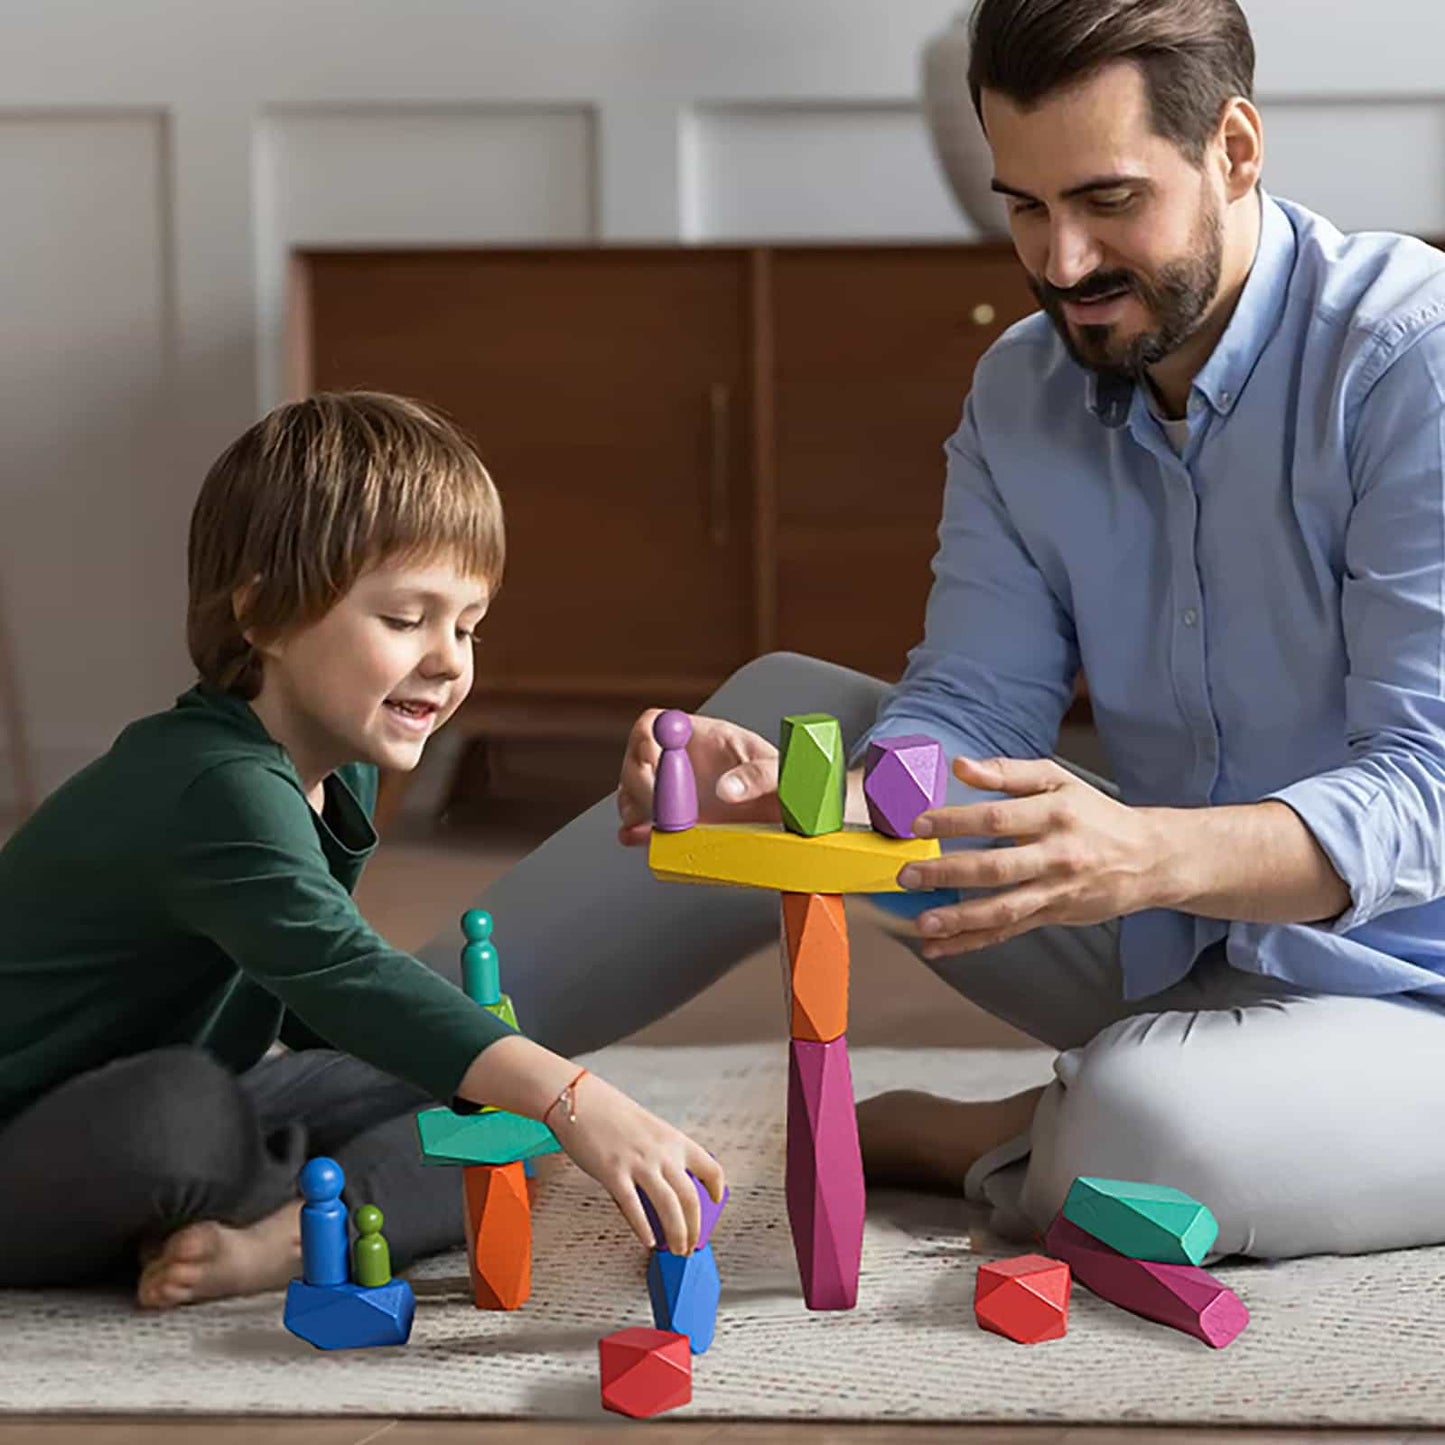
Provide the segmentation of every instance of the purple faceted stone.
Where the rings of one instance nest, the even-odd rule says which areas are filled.
[[[705,1186],[689,1172],[688,1176],[697,1190],[701,1212],[701,1224],[697,1248],[701,1249],[708,1244],[718,1220],[730,1197],[730,1188],[725,1185],[722,1201],[714,1203]],[[667,1243],[658,1217],[651,1201],[645,1191],[639,1189],[639,1195],[658,1248],[667,1249]]]
[[[920,814],[943,805],[946,799],[948,777],[942,745],[925,735],[907,735],[876,740],[869,745],[865,761],[864,791],[872,827],[881,834],[900,839],[914,838],[913,823]]]

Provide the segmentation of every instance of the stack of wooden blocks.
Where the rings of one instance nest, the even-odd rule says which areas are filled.
[[[827,714],[800,714],[782,719],[778,789],[783,825],[697,824],[695,788],[680,808],[675,797],[693,786],[684,751],[692,728],[685,715],[674,712],[660,715],[654,733],[663,750],[649,863],[657,877],[673,881],[729,884],[774,890],[782,894],[782,932],[790,998],[790,1024],[786,1199],[805,1303],[812,1310],[848,1309],[856,1305],[865,1207],[865,1193],[847,1045],[849,950],[843,895],[900,891],[896,876],[905,863],[938,856],[938,843],[911,837],[911,821],[941,801],[945,781],[941,747],[925,738],[884,740],[870,747],[865,783],[873,828],[844,826],[846,767],[840,724]]]

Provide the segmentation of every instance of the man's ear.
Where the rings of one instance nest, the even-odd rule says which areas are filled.
[[[1253,193],[1261,178],[1264,150],[1263,123],[1258,109],[1247,99],[1236,97],[1226,106],[1221,122],[1220,138],[1224,160],[1224,180],[1227,198],[1230,202],[1242,199]]]

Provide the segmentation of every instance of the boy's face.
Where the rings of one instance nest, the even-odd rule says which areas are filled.
[[[485,583],[460,573],[448,559],[423,563],[380,563],[363,573],[349,592],[320,620],[263,647],[265,682],[253,706],[277,740],[287,747],[304,779],[313,784],[344,762],[357,760],[406,771],[417,765],[427,738],[453,714],[472,686],[474,634],[486,612],[490,596]]]

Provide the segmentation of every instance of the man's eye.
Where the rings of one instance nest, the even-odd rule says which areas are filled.
[[[1093,198],[1093,204],[1096,210],[1105,213],[1117,213],[1129,207],[1135,199],[1134,192],[1110,192],[1097,195]]]
[[[384,623],[395,630],[408,631],[418,628],[421,624],[421,619],[412,619],[388,616],[383,618]]]
[[[1019,216],[1037,213],[1041,208],[1038,202],[1020,199],[1010,202],[1010,211],[1012,215]]]

